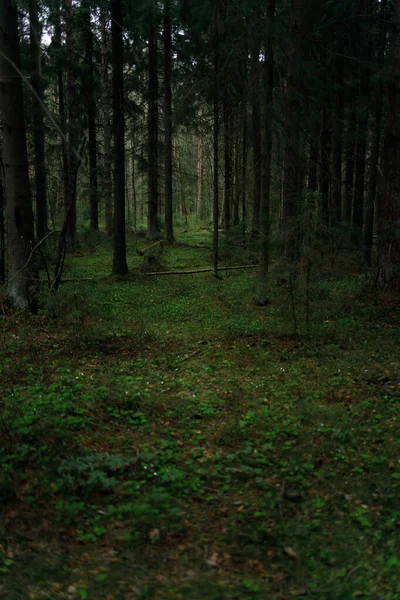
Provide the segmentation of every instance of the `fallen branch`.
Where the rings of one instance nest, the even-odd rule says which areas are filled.
[[[196,270],[174,271],[147,272],[141,273],[141,275],[146,276],[151,276],[174,275],[178,275],[195,274],[200,273],[213,272],[213,268],[202,268]],[[227,266],[225,267],[219,266],[218,270],[221,271],[248,269],[259,267],[256,263],[251,265]]]

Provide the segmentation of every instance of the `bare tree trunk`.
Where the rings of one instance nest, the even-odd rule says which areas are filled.
[[[114,210],[113,233],[113,274],[120,276],[125,275],[128,271],[126,256],[125,227],[125,129],[124,100],[124,75],[123,71],[124,63],[123,18],[121,0],[112,0],[111,5],[112,62],[113,66],[112,86],[113,92],[113,120],[114,142]]]
[[[174,242],[173,223],[173,149],[172,126],[172,26],[170,8],[170,0],[166,0],[164,3],[164,81],[165,88],[164,97],[164,117],[165,139],[165,237],[168,243]]]
[[[2,153],[2,149],[0,146],[0,281],[3,282],[5,281],[5,221],[5,212],[6,208],[5,204],[4,181],[4,173]]]
[[[158,71],[157,48],[157,31],[154,24],[152,15],[152,20],[149,30],[149,42],[148,46],[149,60],[148,117],[148,210],[147,239],[152,240],[158,237],[159,233],[158,218],[157,220],[159,199],[158,188],[158,88]]]
[[[251,60],[251,72],[252,94],[252,126],[253,148],[253,204],[252,227],[252,234],[256,237],[259,231],[260,205],[261,197],[261,122],[260,99],[260,86],[259,82],[260,78],[259,68],[259,47],[252,49]]]
[[[36,235],[39,240],[43,239],[46,234],[48,229],[47,222],[47,195],[46,176],[45,153],[44,120],[42,107],[40,101],[43,97],[43,90],[40,43],[41,37],[41,32],[38,15],[38,4],[37,0],[30,0],[29,6],[30,28],[30,49],[32,65],[31,85],[35,93],[33,97],[33,132],[35,175],[36,207]]]
[[[288,49],[289,59],[289,70],[287,79],[286,102],[286,121],[288,134],[285,145],[284,158],[283,191],[283,201],[282,212],[286,251],[287,255],[292,258],[295,256],[298,239],[298,228],[293,225],[293,218],[298,214],[303,194],[303,169],[300,148],[300,127],[298,106],[301,99],[299,92],[300,66],[300,49],[302,45],[302,0],[290,0],[291,12],[291,36]]]
[[[329,216],[331,205],[330,199],[331,183],[330,167],[331,147],[331,122],[330,113],[328,107],[324,106],[321,113],[321,126],[320,149],[320,180],[319,187],[322,200],[322,210],[325,217]]]
[[[368,188],[364,219],[363,243],[364,257],[364,262],[367,267],[371,266],[372,260],[373,233],[374,225],[375,202],[377,194],[378,171],[379,165],[381,140],[382,118],[382,99],[384,91],[380,81],[375,89],[374,98],[374,126],[372,144],[370,156],[370,164]],[[379,35],[377,41],[377,60],[379,65],[383,68],[386,49],[386,8],[387,4],[386,0],[380,1],[380,22]]]
[[[382,202],[380,213],[380,219],[378,223],[378,266],[377,281],[380,286],[400,291],[400,238],[399,234],[400,222],[400,85],[398,77],[400,70],[400,0],[394,0],[391,4],[394,13],[391,46],[391,78],[387,88],[388,102],[388,111],[386,131],[384,146],[384,182]]]
[[[3,133],[3,158],[5,174],[5,184],[8,230],[8,278],[7,293],[9,299],[17,308],[27,310],[30,305],[30,290],[35,276],[31,259],[34,245],[34,222],[29,177],[22,81],[14,66],[20,70],[20,51],[18,33],[18,24],[17,5],[11,0],[3,0],[0,5],[0,109]]]
[[[218,278],[219,246],[219,233],[218,229],[219,221],[219,133],[220,129],[219,112],[219,93],[220,86],[219,77],[220,59],[219,36],[219,0],[218,0],[214,9],[214,44],[213,87],[213,181],[213,276]]]
[[[75,72],[76,52],[76,41],[73,28],[73,14],[72,3],[67,3],[66,8],[66,49],[68,57],[67,89],[68,107],[68,145],[66,150],[68,167],[67,172],[67,185],[65,201],[65,218],[66,228],[65,232],[67,248],[71,250],[75,247],[76,235],[76,187],[79,164],[78,155],[78,117],[79,111],[77,101],[77,84]]]
[[[343,74],[343,58],[337,55],[335,63],[335,74],[336,92],[335,107],[336,107],[333,125],[332,163],[332,182],[331,186],[332,216],[333,222],[340,222],[342,218],[342,165],[343,143],[343,129],[344,107]]]
[[[268,302],[268,286],[269,252],[270,214],[270,194],[271,172],[272,134],[272,118],[274,59],[272,41],[272,30],[274,22],[275,10],[275,0],[268,0],[267,5],[267,22],[268,32],[265,43],[265,54],[263,72],[264,89],[263,92],[264,103],[262,137],[262,144],[261,191],[260,222],[260,248],[258,278],[258,303],[265,306]]]
[[[318,162],[319,154],[318,143],[313,140],[310,144],[308,164],[308,179],[307,186],[308,190],[312,192],[316,192],[318,188]]]
[[[355,158],[354,160],[355,152],[356,120],[355,113],[350,109],[351,111],[347,121],[346,145],[345,166],[345,188],[344,201],[342,209],[343,219],[350,225],[352,218],[352,214],[354,191],[354,178]]]
[[[105,226],[107,235],[112,237],[113,231],[113,199],[111,170],[112,158],[110,124],[110,103],[109,88],[108,63],[109,48],[107,24],[108,22],[108,11],[106,3],[104,1],[100,7],[101,43],[101,61],[102,83],[102,112],[103,134],[104,145],[103,174],[102,180],[103,194],[105,201]]]
[[[204,136],[202,118],[203,120],[203,108],[201,105],[199,113],[199,128],[198,132],[197,153],[197,211],[199,216],[201,220],[207,218],[205,207],[204,198],[204,174],[205,170],[204,163]]]
[[[86,25],[84,30],[86,45],[86,62],[88,69],[88,73],[86,85],[86,102],[88,126],[89,174],[90,223],[90,229],[97,232],[99,227],[98,204],[98,183],[97,160],[97,136],[96,113],[96,102],[94,88],[93,42],[93,37],[91,23],[91,18],[90,1],[86,0],[82,5],[86,11]]]

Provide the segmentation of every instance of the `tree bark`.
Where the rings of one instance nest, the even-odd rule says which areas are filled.
[[[3,163],[2,150],[0,146],[0,280],[3,284],[5,280],[5,270],[6,266],[5,261],[5,213],[6,207],[5,203],[4,182],[4,176]]]
[[[38,14],[38,4],[37,0],[30,0],[29,7],[30,29],[30,50],[32,65],[31,85],[34,92],[33,99],[33,132],[34,154],[35,178],[36,204],[36,233],[38,240],[43,239],[48,232],[46,171],[45,154],[44,115],[41,103],[43,99],[43,89],[40,42],[41,38],[41,32]]]
[[[97,232],[99,228],[98,197],[98,183],[97,160],[97,135],[96,112],[96,102],[94,84],[93,44],[93,38],[91,22],[90,0],[85,0],[83,6],[86,11],[86,20],[84,29],[86,45],[86,62],[88,70],[88,74],[86,84],[86,103],[88,126],[89,175],[90,222],[90,229]]]
[[[267,24],[268,32],[265,43],[265,53],[263,71],[263,77],[264,87],[263,94],[264,102],[262,136],[262,150],[261,157],[262,161],[261,174],[261,195],[260,218],[260,246],[258,280],[258,301],[260,305],[267,305],[268,299],[269,244],[270,222],[270,193],[271,171],[272,135],[272,118],[274,59],[272,41],[272,30],[274,22],[275,10],[275,0],[268,0],[267,5]]]
[[[219,246],[219,233],[218,229],[219,223],[219,133],[220,129],[219,108],[220,101],[219,96],[220,92],[219,77],[220,59],[219,36],[219,0],[218,0],[214,9],[214,42],[213,87],[213,276],[218,278]]]
[[[126,256],[125,225],[125,129],[124,100],[124,75],[123,71],[124,61],[123,20],[121,0],[111,0],[111,7],[112,62],[113,67],[112,80],[113,98],[113,111],[114,153],[114,209],[113,232],[113,275],[124,276],[128,271]]]
[[[102,113],[103,135],[104,148],[103,165],[103,175],[102,179],[103,195],[105,202],[105,227],[107,235],[111,237],[113,233],[113,202],[112,179],[111,175],[112,169],[112,154],[111,143],[110,120],[110,110],[109,79],[108,71],[109,57],[109,38],[107,26],[108,22],[108,8],[104,1],[100,6],[101,45],[101,62],[102,84]]]
[[[67,185],[65,201],[65,221],[66,225],[65,232],[67,249],[71,250],[75,247],[76,237],[76,192],[77,178],[79,166],[78,151],[78,140],[79,130],[78,120],[79,110],[77,100],[77,81],[75,72],[76,54],[76,41],[73,26],[73,14],[72,3],[66,2],[66,48],[68,59],[67,88],[68,114],[68,123],[67,127],[68,135],[68,143],[66,151],[68,167],[67,170]]]
[[[251,70],[252,92],[252,126],[253,148],[253,203],[252,226],[252,236],[257,237],[259,230],[261,191],[261,124],[260,95],[259,48],[257,47],[252,49],[251,58]]]
[[[149,30],[149,43],[148,47],[149,59],[148,117],[148,210],[147,239],[152,240],[159,236],[158,213],[158,205],[159,201],[158,186],[158,103],[158,67],[157,44],[157,31],[154,24],[154,17],[152,14]]]
[[[378,264],[377,281],[380,286],[400,291],[400,151],[400,84],[398,76],[400,69],[400,0],[393,0],[392,5],[393,14],[391,49],[391,77],[387,87],[388,107],[386,131],[384,145],[383,186],[382,203],[380,211],[380,218],[378,224]]]
[[[364,220],[363,242],[364,262],[367,267],[371,267],[372,259],[373,233],[374,225],[374,217],[377,192],[378,173],[380,154],[382,122],[382,99],[384,90],[380,81],[375,89],[374,98],[374,127],[372,135],[372,142],[370,154],[370,161],[369,178]],[[386,0],[381,0],[379,14],[380,22],[376,53],[378,65],[383,68],[386,49]]]
[[[29,176],[23,94],[22,83],[20,76],[15,69],[20,69],[20,48],[19,43],[17,5],[11,0],[3,0],[0,5],[0,107],[3,135],[3,159],[4,165],[8,231],[8,276],[7,293],[9,299],[17,308],[27,310],[30,305],[30,292],[35,276],[32,270],[33,266],[31,261],[34,243],[34,223]]]
[[[343,217],[346,223],[350,224],[352,219],[353,201],[354,191],[355,147],[356,126],[357,120],[354,112],[351,108],[347,123],[346,141],[345,160],[345,189],[344,200],[342,210]]]
[[[330,195],[331,191],[331,175],[330,171],[331,163],[331,121],[329,108],[325,105],[321,112],[321,123],[320,146],[320,179],[319,186],[322,202],[322,212],[325,219],[328,219],[331,207],[331,199]]]
[[[332,179],[331,190],[332,212],[331,214],[333,223],[342,221],[342,178],[343,132],[344,107],[343,72],[343,57],[337,56],[335,62],[335,82],[336,86],[335,113],[333,125],[332,162]]]
[[[173,220],[173,148],[172,125],[172,25],[170,7],[170,0],[164,1],[164,29],[163,33],[164,41],[164,116],[165,142],[165,238],[168,243],[174,243]]]
[[[283,190],[282,189],[283,202],[282,211],[284,235],[285,239],[286,253],[289,258],[293,259],[296,253],[296,248],[298,244],[298,228],[293,225],[293,219],[298,214],[303,194],[303,171],[300,148],[300,119],[299,106],[302,102],[299,90],[300,72],[300,51],[303,42],[302,37],[303,5],[302,0],[290,0],[291,12],[291,35],[288,50],[289,69],[287,78],[286,101],[286,114],[287,136],[285,145],[284,156]]]

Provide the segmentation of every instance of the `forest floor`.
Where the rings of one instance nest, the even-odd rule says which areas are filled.
[[[400,599],[400,311],[395,301],[367,292],[368,278],[339,270],[334,277],[322,272],[310,284],[309,333],[306,326],[306,291],[299,282],[291,295],[287,276],[274,267],[271,273],[271,305],[262,308],[255,305],[255,270],[225,272],[220,282],[207,274],[157,277],[133,275],[121,282],[109,277],[112,249],[105,244],[86,248],[68,259],[67,279],[93,277],[92,281],[66,282],[57,296],[45,298],[47,309],[27,318],[6,311],[0,322],[0,597],[9,600],[81,599],[98,600],[181,600],[285,599],[346,600],[357,598],[380,600]],[[181,233],[178,245],[160,258],[169,269],[195,268],[211,263],[208,231]],[[133,238],[129,242],[129,267],[136,272],[143,259],[136,254]],[[293,304],[296,310],[297,335],[294,330]]]

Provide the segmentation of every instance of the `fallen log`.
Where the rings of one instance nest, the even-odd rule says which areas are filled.
[[[213,272],[213,268],[202,268],[194,270],[172,271],[143,272],[141,275],[146,276],[178,275],[195,274],[201,273]],[[258,267],[257,263],[251,265],[225,266],[219,266],[217,271],[228,271],[245,269],[249,269]]]

